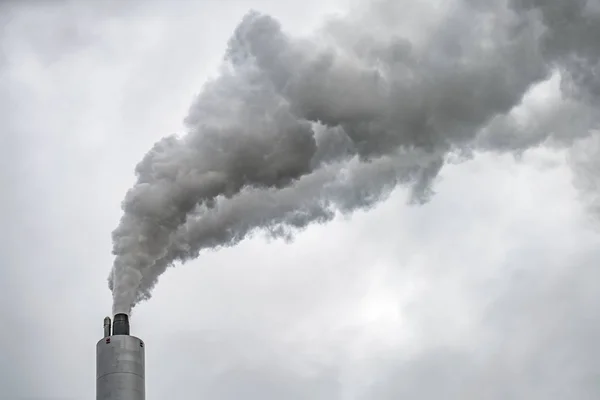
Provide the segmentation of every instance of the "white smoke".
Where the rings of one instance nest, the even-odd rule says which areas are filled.
[[[548,141],[567,147],[598,123],[594,109],[600,94],[599,56],[600,52],[600,0],[496,0],[490,1],[454,0],[419,38],[405,36],[389,22],[402,15],[396,0],[375,1],[363,18],[353,15],[330,22],[310,38],[290,38],[275,19],[253,11],[245,16],[230,39],[220,77],[206,85],[186,117],[187,131],[182,137],[170,136],[157,143],[136,167],[138,179],[123,201],[124,216],[113,234],[115,261],[108,281],[114,297],[114,312],[128,312],[139,302],[149,298],[159,276],[174,262],[196,258],[203,249],[234,245],[258,229],[279,237],[291,237],[295,231],[312,223],[328,221],[338,212],[347,213],[376,204],[399,184],[411,185],[415,202],[426,201],[432,192],[431,186],[449,153],[483,150],[519,152]],[[540,119],[521,121],[514,112],[530,88],[559,71],[564,96],[540,111]]]

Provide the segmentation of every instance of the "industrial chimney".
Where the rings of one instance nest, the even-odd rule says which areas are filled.
[[[129,318],[127,314],[115,314],[111,333],[111,321],[109,317],[104,318],[104,338],[97,343],[97,369],[96,400],[145,400],[145,354],[143,341],[136,337],[130,335],[130,329]]]

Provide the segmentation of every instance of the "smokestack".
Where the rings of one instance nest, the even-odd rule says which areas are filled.
[[[144,342],[139,338],[129,335],[130,331],[129,320],[127,314],[115,314],[113,328],[113,335],[110,334],[111,326],[109,317],[104,318],[104,336],[97,344],[97,371],[96,400],[145,400],[145,355]]]
[[[113,335],[130,335],[130,327],[129,322],[128,315],[123,313],[119,313],[114,316],[113,329]]]
[[[104,337],[108,337],[111,336],[111,321],[110,317],[106,316],[104,320]]]

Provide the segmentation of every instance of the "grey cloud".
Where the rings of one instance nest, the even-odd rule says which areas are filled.
[[[176,347],[190,356],[179,360],[185,363],[178,369],[177,375],[183,384],[170,386],[172,395],[186,397],[192,392],[198,396],[215,399],[232,400],[240,397],[272,399],[340,399],[341,387],[336,366],[321,366],[303,370],[294,368],[292,360],[297,359],[297,355],[289,353],[292,349],[285,347],[277,348],[277,341],[266,343],[264,339],[258,337],[248,340],[248,332],[234,331],[231,335],[220,336],[217,340],[199,332],[180,338],[183,343],[199,343],[192,352]],[[164,354],[159,351],[157,355],[169,360],[172,355]],[[202,362],[195,357],[202,354]],[[247,346],[253,346],[250,351]]]
[[[593,249],[583,255],[548,263],[536,269],[525,267],[511,268],[513,273],[505,275],[486,300],[488,304],[477,325],[470,333],[467,345],[432,347],[413,357],[401,358],[385,367],[385,373],[377,379],[365,398],[390,399],[401,397],[432,399],[443,397],[450,399],[565,399],[594,399],[600,389],[597,380],[598,362],[596,339],[600,329],[595,282],[598,277],[596,265],[600,254]],[[521,253],[509,258],[505,267],[514,262],[522,266],[523,260],[531,259],[527,254]]]
[[[600,217],[600,195],[598,191],[600,187],[600,179],[597,174],[600,169],[600,133],[596,131],[593,136],[578,141],[569,154],[569,160],[574,172],[574,183],[581,193],[581,199],[596,220]]]
[[[600,34],[600,3],[596,0],[555,1],[513,0],[513,5],[516,9],[537,11],[541,16],[546,29],[542,38],[542,50],[547,59],[558,63],[564,74],[564,90],[571,95],[596,103],[600,97],[599,63],[600,55],[600,47],[596,39]]]
[[[449,152],[482,144],[494,150],[523,150],[555,136],[568,144],[597,121],[583,118],[579,132],[569,135],[567,128],[553,135],[553,120],[522,129],[526,135],[504,133],[508,130],[519,130],[509,114],[533,85],[549,78],[556,67],[563,69],[567,77],[577,76],[570,60],[595,51],[591,40],[575,44],[577,37],[592,37],[594,29],[580,30],[575,26],[595,19],[577,8],[555,25],[553,8],[540,8],[542,17],[527,11],[538,4],[506,5],[500,1],[484,6],[462,1],[447,9],[426,38],[413,43],[390,32],[381,38],[362,28],[361,19],[341,19],[325,29],[327,41],[319,36],[297,39],[286,34],[277,20],[257,12],[248,13],[232,34],[220,76],[205,86],[186,117],[187,135],[168,137],[157,143],[137,167],[138,181],[123,200],[124,217],[113,235],[115,263],[108,280],[115,299],[115,311],[127,312],[138,302],[149,298],[160,274],[176,261],[185,261],[197,256],[202,249],[234,245],[257,228],[286,236],[310,223],[329,221],[337,210],[351,211],[376,204],[396,183],[412,184],[415,200],[422,202],[431,197],[431,187]],[[355,156],[368,171],[372,163],[385,162],[385,158],[405,158],[406,149],[413,149],[415,160],[422,154],[424,160],[389,173],[384,169],[370,175],[369,187],[323,189],[344,181],[347,174],[363,174],[360,167],[347,166]],[[255,191],[267,202],[260,213],[239,199],[247,197],[246,191]],[[273,207],[271,215],[267,210],[279,191],[291,201],[288,208]],[[589,110],[576,106],[563,112],[571,117],[588,116]],[[319,143],[342,143],[339,151],[332,145],[319,152]],[[361,33],[350,41],[341,34],[354,30]],[[349,176],[346,185],[356,185],[360,179]],[[477,141],[479,133],[486,133],[487,139]],[[571,80],[579,88],[585,81]],[[208,218],[215,229],[207,231]],[[326,126],[315,129],[315,122]],[[343,197],[347,191],[357,195]],[[565,39],[574,46],[562,45]]]
[[[178,290],[157,293],[165,309],[159,314],[151,302],[134,317],[134,328],[148,343],[148,399],[169,396],[231,398],[241,395],[251,398],[361,398],[396,398],[400,395],[475,398],[595,398],[597,389],[590,377],[597,369],[593,337],[597,335],[595,269],[598,254],[592,250],[580,260],[574,250],[562,249],[559,244],[582,236],[570,226],[550,232],[556,238],[511,255],[498,271],[499,281],[486,282],[475,294],[468,276],[477,275],[491,260],[480,256],[508,244],[494,232],[504,229],[501,219],[487,215],[505,210],[516,193],[495,186],[521,189],[513,180],[490,178],[439,187],[453,198],[443,197],[430,208],[413,208],[415,219],[389,210],[399,210],[403,196],[392,197],[386,212],[365,225],[342,225],[338,231],[321,231],[315,245],[283,250],[277,243],[253,252],[219,252],[219,262],[207,255],[189,267],[203,267],[207,275],[189,275],[189,268],[176,271],[186,277],[200,277],[195,290],[210,294],[191,298],[180,312],[181,325],[163,326]],[[4,135],[0,177],[5,183],[21,177],[21,193],[12,200],[2,195],[3,220],[11,229],[3,251],[1,277],[2,315],[12,317],[20,343],[3,341],[4,363],[9,372],[2,375],[5,398],[35,391],[38,397],[93,392],[93,344],[99,335],[105,288],[99,283],[110,260],[107,234],[112,226],[112,208],[119,200],[116,190],[125,189],[131,154],[124,154],[127,142],[111,131],[114,147],[103,148],[111,158],[94,159],[98,152],[66,146],[93,121],[109,132],[113,127],[102,103],[114,104],[116,98],[97,91],[99,86],[84,86],[103,101],[92,104],[97,113],[78,117],[84,122],[76,128],[41,112],[43,107],[23,93],[18,105],[31,104],[18,119],[41,121],[26,128],[24,153]],[[386,152],[387,147],[358,143],[342,127],[313,126],[315,148],[303,142],[308,153],[315,152],[309,164],[274,157],[281,171],[302,174],[304,165],[321,168],[318,173],[287,182],[259,168],[253,182],[276,182],[276,188],[245,187],[235,194],[236,185],[230,185],[211,213],[197,207],[177,235],[182,245],[208,231],[200,245],[222,238],[238,240],[246,229],[267,220],[266,213],[293,208],[297,199],[307,205],[290,220],[300,226],[313,214],[327,220],[332,214],[319,214],[321,189],[345,212],[358,203],[369,208],[398,183],[420,182],[424,191],[441,166],[439,153],[407,152],[403,158],[376,156],[366,164],[345,160],[359,150],[362,157]],[[406,260],[423,254],[434,254],[451,245],[463,253],[459,263],[419,267],[435,290],[416,299],[407,325],[418,323],[420,335],[410,346],[370,351],[377,343],[371,322],[364,322],[358,330],[367,336],[366,357],[355,360],[332,357],[327,351],[353,352],[354,331],[334,329],[338,317],[357,314],[366,281],[392,238],[394,268],[402,271]],[[543,109],[535,129],[523,128],[503,116],[516,85],[494,97],[478,97],[474,86],[470,97],[448,109],[437,95],[403,99],[414,113],[430,107],[424,99],[435,99],[439,127],[465,118],[475,129],[466,133],[455,127],[450,137],[468,145],[472,133],[485,134],[492,144],[475,146],[510,151],[544,143],[550,125],[564,145],[585,134],[594,120],[578,97]],[[377,34],[356,45],[343,42],[341,33],[330,33],[364,60],[383,60],[383,65],[395,65],[394,73],[409,77],[420,67],[413,60],[425,49],[433,49],[429,68],[445,76],[445,94],[460,93],[444,64],[463,55],[460,37],[476,31],[467,15],[457,14],[452,22],[442,23],[429,43],[426,37],[382,40]],[[309,101],[344,98],[335,90],[350,73],[340,73],[334,81],[317,80],[312,89],[327,85],[333,90],[313,94],[297,85],[253,93],[249,98],[285,100],[292,93],[300,99],[292,110],[274,100],[264,109],[280,111],[278,122],[289,123],[289,115],[323,112],[318,106],[311,110]],[[371,75],[357,74],[371,102],[359,103],[368,118],[375,114],[377,132],[389,143],[412,139],[407,128],[397,137],[386,131],[395,122],[419,122],[407,113],[385,119],[370,107],[388,93],[368,92]],[[311,63],[287,65],[302,72],[343,71],[324,41]],[[595,192],[594,142],[583,142],[584,157],[574,161],[586,171],[577,187],[592,197]],[[470,302],[487,307],[484,314],[463,315],[458,307],[450,315],[440,312],[458,293],[468,293]],[[250,157],[224,157],[224,164],[237,173],[245,163],[258,162],[273,132],[268,130]],[[335,108],[325,101],[327,121],[350,123],[357,103],[347,102]],[[53,149],[45,163],[31,166],[29,157],[22,158],[27,174],[17,167],[21,155],[34,153],[32,142]],[[483,99],[500,111],[489,126],[467,107]],[[454,320],[469,317],[472,325],[462,344],[451,343]],[[76,321],[81,332],[68,340],[55,335],[57,324]],[[296,319],[306,324],[299,345],[286,342]],[[229,108],[217,108],[205,113],[205,120],[221,128],[219,117],[229,115]],[[543,217],[530,210],[535,218],[521,221],[518,231],[553,218],[549,209]],[[311,42],[283,35],[302,56]],[[168,175],[175,170],[156,155],[151,166]],[[397,20],[391,2],[380,3],[391,25]],[[352,375],[376,383],[353,391]],[[195,320],[204,321],[204,331],[181,334]],[[173,247],[170,254],[183,258],[198,248]],[[329,337],[321,339],[318,323],[333,327]],[[239,219],[240,203],[252,211],[251,219]],[[157,120],[128,114],[129,119],[150,125]],[[107,79],[111,76],[82,74],[83,81]],[[452,293],[442,292],[445,280],[457,282]],[[281,71],[274,69],[273,77],[257,83],[280,82]],[[486,225],[467,236],[466,225],[474,223]],[[184,146],[168,150],[184,158],[189,157]],[[483,16],[497,3],[487,3],[490,8],[472,3]],[[260,267],[274,257],[282,269]],[[73,48],[68,46],[59,60],[67,64]],[[65,130],[51,140],[40,139],[53,130]],[[243,104],[232,103],[233,114],[244,112]],[[203,119],[194,120],[198,107],[189,113],[192,127]],[[536,197],[539,207],[555,198]],[[486,205],[476,208],[477,201],[464,202],[473,195]],[[275,233],[289,234],[287,227],[274,226]],[[222,139],[236,151],[231,134]],[[523,29],[535,33],[539,27],[525,24]],[[213,137],[212,149],[219,150],[219,137]],[[343,239],[345,229],[358,240]],[[184,182],[194,182],[194,174],[184,175]],[[347,32],[361,27],[347,22]],[[552,53],[539,52],[545,63]],[[441,132],[427,126],[433,138]],[[232,85],[229,96],[242,90]],[[63,88],[75,86],[75,76]],[[144,199],[151,205],[161,197]],[[283,150],[295,143],[282,141]],[[69,66],[81,72],[86,65]],[[314,246],[313,258],[304,253]],[[479,89],[491,84],[481,79]],[[22,125],[11,130],[22,135]],[[9,185],[6,193],[20,192]],[[31,247],[33,231],[38,245]],[[296,199],[294,189],[304,189]],[[228,223],[218,226],[218,216]],[[538,52],[527,56],[538,61]],[[353,284],[351,295],[343,292]],[[213,174],[216,187],[220,174]],[[527,37],[518,28],[517,37]]]

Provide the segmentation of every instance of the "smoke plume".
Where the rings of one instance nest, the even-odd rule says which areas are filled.
[[[597,126],[596,108],[600,97],[600,0],[461,0],[416,3],[428,17],[420,30],[410,28],[409,1],[381,0],[345,17],[331,20],[310,37],[295,38],[288,35],[274,18],[250,11],[238,25],[229,42],[219,77],[206,84],[189,111],[186,134],[167,137],[156,143],[136,167],[137,182],[123,200],[123,217],[113,233],[115,261],[108,281],[114,297],[114,312],[129,312],[139,302],[148,298],[159,277],[169,266],[198,257],[202,250],[234,245],[258,229],[276,237],[289,237],[309,224],[329,221],[338,213],[348,213],[375,205],[399,184],[410,186],[415,203],[428,201],[434,180],[450,154],[468,155],[473,151],[521,152],[542,144],[570,146]],[[562,95],[541,104],[524,116],[518,111],[533,86],[558,76]],[[596,173],[579,167],[584,174]]]

